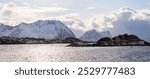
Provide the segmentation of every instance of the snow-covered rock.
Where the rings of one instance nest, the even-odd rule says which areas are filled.
[[[52,39],[64,39],[68,37],[75,37],[74,33],[65,25],[61,22],[60,21],[52,20],[44,20],[46,21],[39,20],[39,21],[32,23],[28,24],[24,23],[22,23],[16,26],[11,30],[10,29],[10,33],[6,36],[12,37],[23,38],[28,37],[33,38],[37,38]]]
[[[109,31],[105,31],[100,33],[103,37],[108,37],[112,38],[112,36],[110,32]]]
[[[5,24],[0,24],[0,37],[5,36],[7,36],[13,28],[12,26],[4,25]]]
[[[94,28],[93,30],[87,31],[80,39],[84,41],[87,41],[96,42],[100,39],[104,37],[110,37],[111,38],[112,37],[109,31],[99,32],[97,32]]]

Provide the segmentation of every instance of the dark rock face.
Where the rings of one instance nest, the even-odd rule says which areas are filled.
[[[117,42],[129,42],[142,41],[141,39],[134,35],[123,34],[125,35],[120,35],[112,38],[112,40],[116,41]]]
[[[47,40],[39,38],[40,39],[34,38],[21,38],[7,37],[0,37],[0,44],[45,44],[52,43],[55,41],[53,40]],[[56,42],[58,42],[57,40]]]
[[[69,47],[70,46],[86,46],[88,43],[86,41],[82,41],[82,40],[72,37],[69,37],[65,39],[64,42],[66,43],[70,43]]]
[[[65,39],[64,42],[67,43],[80,42],[84,42],[81,40],[73,37],[69,37]]]
[[[21,38],[7,37],[0,37],[0,44],[48,44],[61,43],[67,43],[76,44],[77,42],[80,43],[84,43],[84,41],[78,39],[73,37],[69,37],[64,40],[56,39],[49,40],[40,38],[31,38],[27,37],[25,38]]]
[[[104,46],[108,45],[112,45],[112,39],[108,37],[105,37],[103,38],[99,40],[98,40],[96,44],[99,45]]]
[[[21,40],[16,38],[6,37],[1,37],[0,40],[0,44],[21,44]]]
[[[120,35],[112,38],[113,44],[116,45],[144,45],[144,41],[142,40],[138,37],[134,35],[123,34],[125,35]]]
[[[47,41],[44,40],[46,39],[42,39],[30,38],[20,38],[22,44],[43,44],[47,42]]]
[[[146,42],[147,41],[142,40],[138,37],[136,35],[132,35],[124,34],[125,35],[120,35],[116,36],[111,39],[112,38],[107,38],[107,37],[100,39],[97,43],[97,45],[102,46],[127,46],[138,45],[136,46],[141,45],[139,46],[144,45],[149,45],[150,43]]]

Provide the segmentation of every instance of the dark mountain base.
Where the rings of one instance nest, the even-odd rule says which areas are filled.
[[[6,37],[0,37],[0,42],[1,46],[3,44],[56,44],[60,43],[58,44],[65,43],[70,43],[69,47],[70,46],[75,47],[105,47],[120,46],[150,46],[150,43],[140,39],[140,38],[134,35],[133,35],[123,34],[125,35],[120,35],[112,38],[106,37],[103,38],[97,41],[96,43],[92,42],[83,41],[79,39],[73,37],[69,37],[63,40],[55,39],[51,40],[39,38],[22,38]]]
[[[63,40],[57,39],[51,39],[51,40],[39,38],[28,38],[30,37],[22,38],[8,37],[0,37],[0,44],[52,44],[65,43],[71,43],[76,42],[89,43],[85,41],[83,41],[73,37],[69,37]]]

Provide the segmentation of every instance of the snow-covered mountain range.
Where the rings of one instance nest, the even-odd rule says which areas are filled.
[[[60,39],[62,40],[68,37],[76,37],[72,31],[65,25],[60,21],[52,20],[48,20],[42,21],[44,20],[41,20],[37,21],[33,23],[22,23],[18,25],[14,26],[10,26],[2,24],[0,24],[0,37],[5,36],[10,37],[23,38],[27,37],[32,38],[36,38],[53,39]],[[98,32],[95,30],[89,30],[91,31],[87,31],[80,39],[84,41],[91,41],[95,42],[99,40],[100,38],[107,37],[111,37],[111,35],[109,31],[102,32]]]
[[[99,32],[97,32],[94,28],[93,30],[87,31],[84,35],[79,38],[82,40],[87,41],[96,42],[100,39],[104,37],[110,37],[111,38],[112,37],[109,31]]]
[[[28,24],[26,23],[22,23],[14,27],[1,24],[0,25],[0,36],[16,37],[19,38],[26,37],[37,38],[52,39],[64,39],[68,37],[75,37],[74,33],[65,25],[62,22],[54,20],[44,20],[46,21],[39,20],[39,21],[32,23]]]

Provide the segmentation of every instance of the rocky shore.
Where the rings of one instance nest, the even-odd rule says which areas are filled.
[[[0,44],[47,44],[58,43],[62,43],[65,41],[63,40],[55,40],[57,39],[53,40],[49,40],[40,38],[21,38],[7,37],[0,37]]]
[[[112,38],[106,37],[100,39],[96,42],[93,42],[83,41],[77,38],[71,37],[67,37],[67,38],[63,40],[57,39],[51,40],[39,38],[23,38],[7,37],[0,37],[0,44],[54,44],[58,43],[56,44],[61,43],[70,43],[69,47],[70,46],[75,47],[87,47],[91,46],[89,47],[102,46],[150,46],[150,43],[145,41],[141,39],[135,35],[134,35],[122,34],[124,35],[119,35]]]
[[[28,38],[30,37],[22,38],[8,37],[3,37],[5,36],[1,37],[0,38],[0,44],[50,44],[63,43],[68,43],[72,44],[77,42],[88,43],[86,41],[82,41],[76,38],[72,37],[67,37],[67,38],[63,40],[58,39],[54,39],[48,40],[50,39],[35,38]]]
[[[82,47],[86,47],[91,46],[95,47],[93,46],[150,46],[150,43],[140,39],[140,38],[135,35],[122,34],[124,35],[119,35],[112,38],[106,37],[102,38],[95,43],[91,43],[77,42],[73,42],[68,46]]]

